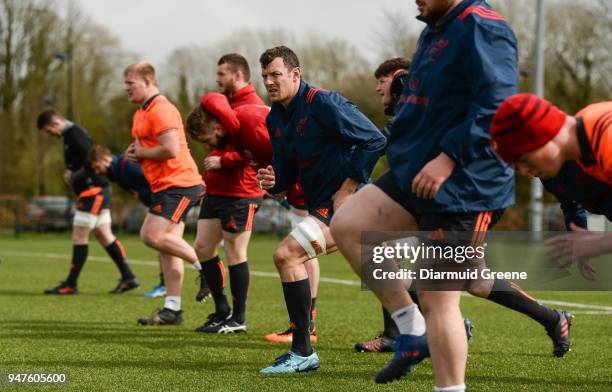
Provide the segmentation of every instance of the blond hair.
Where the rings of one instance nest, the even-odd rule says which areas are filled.
[[[131,74],[135,74],[139,76],[143,79],[152,83],[153,85],[158,86],[155,70],[153,66],[149,63],[145,61],[138,61],[127,66],[124,71],[124,76]]]

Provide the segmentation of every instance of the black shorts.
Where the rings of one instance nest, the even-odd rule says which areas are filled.
[[[499,220],[503,214],[503,209],[492,211],[464,212],[454,213],[447,212],[437,213],[417,213],[410,200],[410,196],[406,195],[400,188],[395,179],[391,171],[387,171],[376,180],[374,184],[393,200],[399,204],[414,217],[418,224],[420,231],[436,231],[440,230],[449,231],[477,231],[481,232],[492,228]]]
[[[329,227],[331,221],[334,213],[333,200],[328,200],[322,203],[314,209],[308,209],[309,215],[315,217]]]
[[[183,188],[173,187],[154,193],[151,198],[151,205],[149,209],[149,213],[166,218],[174,223],[179,223],[183,221],[191,208],[199,203],[204,193],[204,188],[202,184],[187,188]]]
[[[247,231],[252,231],[254,215],[262,204],[262,198],[243,198],[213,195],[206,195],[202,202],[199,219],[219,219],[221,222],[222,230],[231,233],[237,233]]]
[[[402,192],[390,170],[380,177],[375,183],[383,192],[400,205],[414,217],[418,224],[420,235],[420,242],[430,249],[448,249],[448,247],[455,249],[450,255],[456,255],[459,250],[463,252],[469,249],[475,249],[484,246],[487,231],[497,223],[503,214],[504,210],[465,212],[446,212],[436,213],[432,212],[416,213],[414,207],[410,201],[411,197]],[[434,290],[455,291],[464,289],[468,281],[460,275],[471,269],[478,268],[484,260],[475,258],[460,261],[443,257],[438,253],[432,252],[433,256],[421,258],[417,263],[417,276],[421,276],[421,270],[428,271],[434,271],[442,276],[452,276],[456,273],[459,278],[445,278],[441,279],[433,278],[418,279],[415,283],[417,291],[430,291]]]
[[[77,200],[77,210],[96,215],[98,215],[102,209],[106,209],[110,208],[110,202],[112,194],[112,188],[109,186],[103,188],[99,187],[91,188],[80,193]]]

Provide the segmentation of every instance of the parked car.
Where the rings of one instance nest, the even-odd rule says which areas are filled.
[[[70,229],[75,211],[75,205],[67,196],[42,196],[30,199],[26,205],[25,218],[22,226],[24,230],[47,231],[62,231]]]

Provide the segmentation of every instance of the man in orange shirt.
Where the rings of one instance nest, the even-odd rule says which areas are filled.
[[[546,180],[557,176],[566,161],[575,161],[581,168],[584,173],[608,184],[612,184],[612,102],[603,102],[590,105],[578,112],[574,117],[563,112],[549,102],[534,95],[522,93],[512,96],[505,100],[495,114],[491,127],[492,142],[498,154],[506,161],[514,164],[520,173]],[[548,240],[549,255],[564,265],[575,260],[582,268],[593,271],[589,264],[589,259],[605,253],[612,253],[612,235],[586,232],[562,235]]]
[[[159,93],[154,68],[148,63],[142,61],[129,65],[124,72],[124,82],[129,101],[142,105],[134,114],[132,132],[133,141],[126,151],[126,158],[141,164],[145,176],[153,192],[151,206],[146,216],[140,232],[141,238],[145,244],[160,252],[167,291],[164,308],[150,317],[138,320],[139,325],[176,325],[182,323],[181,294],[184,271],[181,259],[191,262],[197,270],[201,271],[201,267],[194,249],[183,239],[184,225],[183,221],[190,208],[198,203],[205,190],[196,165],[189,151],[180,113],[168,99]]]

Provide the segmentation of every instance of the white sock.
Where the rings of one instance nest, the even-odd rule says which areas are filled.
[[[390,315],[397,325],[400,334],[405,335],[414,335],[419,336],[424,334],[426,330],[425,321],[416,304],[399,309]]]
[[[164,308],[166,308],[175,311],[180,311],[181,309],[181,297],[179,296],[167,296],[165,297],[165,301]]]
[[[459,385],[444,387],[434,387],[434,392],[465,392],[466,388],[465,384],[459,384]]]
[[[201,263],[198,261],[196,261],[196,262],[191,265],[196,269],[196,270],[201,271],[202,269]]]

